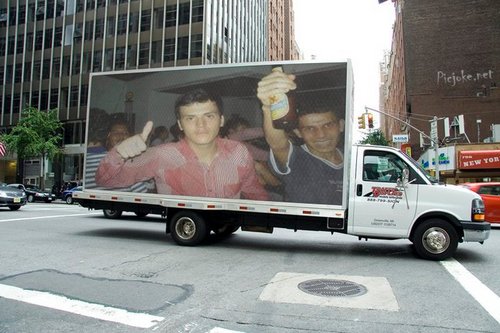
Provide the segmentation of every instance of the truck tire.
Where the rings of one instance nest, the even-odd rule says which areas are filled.
[[[27,198],[27,201],[31,203],[35,201],[35,198],[33,194],[29,194]]]
[[[67,204],[71,204],[69,205],[73,204],[74,201],[71,195],[68,195],[65,200]]]
[[[449,223],[441,219],[435,218],[423,222],[416,227],[413,239],[413,244],[416,252],[421,258],[432,260],[443,260],[452,257],[454,254],[458,245],[459,237],[455,228]]]
[[[16,206],[12,205],[7,207],[9,208],[9,209],[13,211],[19,210],[21,207],[22,206]]]
[[[122,213],[122,211],[118,210],[107,209],[103,209],[103,213],[106,218],[113,219],[117,219],[121,217]]]
[[[197,213],[190,211],[180,211],[175,214],[170,221],[170,235],[177,244],[185,246],[194,246],[199,244],[205,240],[209,233],[209,230],[202,216]]]

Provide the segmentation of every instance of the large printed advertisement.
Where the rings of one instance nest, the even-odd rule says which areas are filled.
[[[337,205],[343,205],[346,97],[351,93],[346,85],[348,78],[348,66],[346,62],[332,63],[289,63],[271,64],[177,67],[168,69],[148,70],[93,74],[91,78],[84,189],[153,193],[164,195]]]

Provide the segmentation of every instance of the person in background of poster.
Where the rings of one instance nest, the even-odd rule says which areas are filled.
[[[96,185],[95,177],[96,171],[101,160],[101,159],[105,157],[108,151],[131,135],[130,127],[128,122],[120,116],[108,116],[109,125],[107,127],[107,134],[104,141],[101,145],[95,145],[87,148],[85,175],[85,187],[95,189],[104,189]],[[126,187],[115,188],[115,190],[144,193],[152,191],[155,185],[150,182],[139,182]],[[100,116],[98,120],[103,120]]]
[[[273,120],[271,114],[271,105],[276,98],[296,89],[295,75],[285,73],[281,71],[273,71],[258,83],[257,96],[262,103],[264,133],[271,150],[270,162],[274,171],[280,178],[284,186],[284,200],[291,202],[332,204],[337,205],[342,204],[343,160],[343,153],[338,146],[342,139],[344,128],[344,119],[338,114],[343,114],[346,106],[335,102],[332,93],[327,91],[311,92],[300,94],[296,93],[298,108],[287,112],[298,112],[297,126],[292,132],[304,143],[299,145],[293,144],[287,131],[273,127]]]
[[[254,166],[254,162],[247,148],[241,143],[219,137],[219,132],[224,123],[223,111],[221,98],[201,89],[197,89],[177,98],[175,105],[175,112],[179,128],[184,133],[179,142],[169,143],[154,147],[147,147],[147,140],[153,127],[153,122],[147,122],[141,133],[125,140],[109,152],[101,162],[96,174],[97,185],[111,187],[126,186],[141,181],[154,179],[158,193],[165,194],[225,198],[243,198],[257,200],[268,200],[268,194],[258,180]]]

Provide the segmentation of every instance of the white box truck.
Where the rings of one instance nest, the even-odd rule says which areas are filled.
[[[350,61],[336,62],[293,62],[179,67],[91,74],[88,106],[87,137],[83,191],[74,193],[75,202],[90,209],[102,209],[107,218],[119,218],[123,212],[134,212],[139,216],[159,214],[166,219],[166,230],[177,244],[192,246],[199,244],[212,232],[223,236],[241,230],[272,232],[273,228],[338,232],[365,238],[410,240],[419,256],[426,259],[441,260],[453,256],[459,242],[482,242],[489,237],[490,224],[484,220],[484,204],[478,195],[464,188],[436,183],[412,158],[392,147],[353,144],[353,81]],[[296,116],[279,123],[280,118],[288,112]]]

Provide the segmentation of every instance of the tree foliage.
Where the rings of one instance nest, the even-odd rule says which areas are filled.
[[[0,139],[7,147],[8,151],[17,153],[18,157],[24,159],[42,157],[42,175],[44,171],[43,164],[46,157],[51,159],[62,152],[62,141],[63,137],[62,132],[63,127],[58,118],[57,110],[40,111],[36,108],[30,107],[23,110],[21,114],[21,118],[17,124],[10,133],[1,135]]]
[[[40,157],[40,156],[52,158],[57,154],[62,152],[61,144],[62,142],[62,123],[58,120],[57,110],[40,111],[32,106],[22,111],[21,118],[18,123],[9,134],[2,135],[2,140],[7,146],[10,151],[17,152],[18,156],[23,159],[28,158]]]
[[[360,142],[362,144],[369,144],[376,145],[389,146],[389,143],[382,132],[378,129],[373,131],[372,131],[365,136]]]

